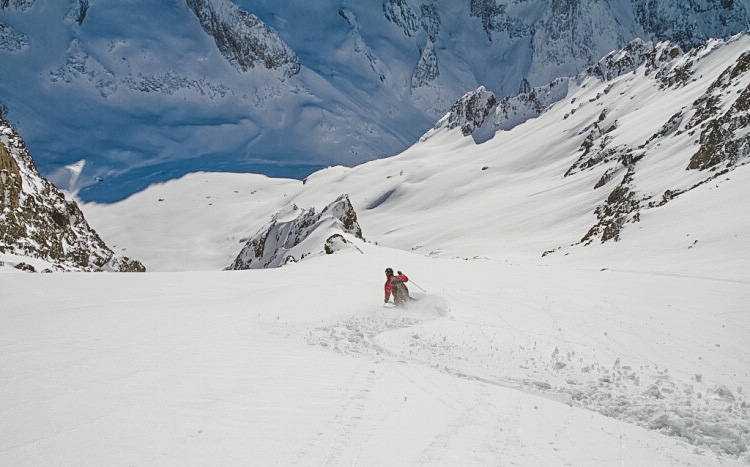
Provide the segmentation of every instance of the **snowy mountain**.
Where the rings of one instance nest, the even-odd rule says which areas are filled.
[[[284,465],[620,465],[739,466],[750,464],[750,417],[747,391],[750,386],[750,221],[744,208],[750,182],[747,147],[748,35],[744,34],[690,51],[663,42],[629,46],[655,59],[630,66],[627,50],[610,56],[609,65],[556,81],[539,116],[495,133],[503,100],[477,86],[417,142],[400,154],[350,167],[332,167],[310,174],[304,181],[251,174],[197,172],[151,186],[117,203],[81,203],[81,210],[106,241],[142,259],[151,272],[143,274],[26,274],[0,266],[0,367],[7,376],[0,388],[0,463],[4,465],[245,465],[256,462]],[[416,304],[403,310],[383,303],[386,266],[406,272]],[[243,250],[256,263],[261,242],[263,261],[291,253],[297,261],[261,270],[223,271]]]
[[[748,29],[749,0],[729,2],[716,0],[676,4],[670,1],[565,2],[544,0],[499,3],[495,0],[457,2],[400,0],[376,2],[292,1],[287,2],[218,0],[97,2],[70,0],[62,2],[11,1],[0,4],[0,54],[6,72],[0,76],[0,103],[29,144],[43,175],[86,200],[111,201],[120,199],[149,185],[198,170],[245,171],[300,178],[319,168],[335,164],[352,165],[397,153],[407,148],[467,92],[483,86],[500,101],[588,69],[602,57],[638,37],[647,42],[669,40],[687,51],[713,37],[726,37]],[[71,179],[65,167],[85,161],[76,186],[65,185]],[[522,122],[520,116],[506,121],[504,127]],[[565,91],[550,89],[555,96]]]
[[[4,119],[0,118],[0,223],[0,253],[48,262],[50,268],[57,270],[94,271],[146,271],[139,261],[115,254],[89,225],[75,202],[66,200],[65,196],[52,184],[40,176],[22,138]],[[20,266],[34,271],[34,266],[21,261]]]
[[[233,270],[279,267],[318,254],[332,254],[350,248],[357,249],[346,237],[363,240],[361,229],[357,222],[357,216],[347,195],[343,195],[327,206],[318,215],[313,207],[307,211],[293,204],[287,208],[275,214],[267,227],[248,241],[228,269]]]
[[[750,136],[746,133],[750,122],[750,90],[747,85],[750,68],[750,53],[746,52],[727,65],[723,71],[690,106],[682,106],[652,135],[642,141],[631,141],[619,145],[616,135],[620,121],[611,115],[618,103],[603,102],[598,118],[578,133],[586,136],[579,149],[580,156],[565,173],[565,178],[583,170],[599,169],[602,174],[593,189],[605,187],[614,179],[622,180],[595,211],[598,221],[580,241],[590,243],[595,237],[605,241],[619,238],[619,232],[625,223],[639,221],[641,209],[662,205],[683,193],[726,174],[750,155]],[[637,41],[621,51],[611,54],[578,78],[580,82],[593,75],[613,84],[603,90],[605,94],[617,89],[616,78],[627,72],[634,72],[634,64],[640,63],[646,77],[653,74],[652,81],[662,90],[678,90],[701,77],[694,68],[700,56],[711,51],[713,44],[684,56],[678,48],[667,43],[655,45]],[[436,126],[433,131],[460,127],[464,135],[485,134],[494,135],[509,119],[509,107],[517,119],[519,112],[523,119],[544,113],[548,105],[567,96],[535,89],[512,100],[506,99],[498,105],[493,95],[481,87],[475,92],[466,94]],[[684,169],[700,172],[685,182],[674,181],[661,192],[637,193],[634,181],[641,166],[648,165],[638,163],[667,140],[674,145],[679,139],[690,140],[697,133],[700,137],[692,144],[700,144]],[[549,89],[566,90],[574,84],[558,79]],[[480,129],[493,110],[496,117],[487,130]],[[682,178],[678,171],[672,178]],[[601,99],[600,93],[591,102]],[[562,118],[567,119],[576,109]]]
[[[589,255],[579,247],[639,237],[645,225],[664,208],[691,193],[727,183],[733,172],[748,162],[747,87],[750,80],[747,63],[748,35],[741,35],[726,41],[716,41],[687,53],[668,43],[631,45],[579,76],[557,81],[556,87],[566,92],[537,117],[509,130],[494,131],[507,108],[484,88],[468,94],[410,149],[395,157],[374,161],[352,168],[336,167],[316,172],[302,182],[286,180],[271,191],[272,180],[236,177],[228,196],[218,201],[208,174],[195,174],[165,185],[158,185],[116,205],[85,205],[95,218],[104,217],[97,229],[142,258],[158,256],[164,263],[156,269],[221,269],[238,256],[237,241],[267,229],[274,213],[297,206],[322,210],[342,193],[348,194],[362,230],[382,245],[440,256],[496,256]],[[137,211],[139,218],[182,217],[189,219],[210,215],[227,224],[227,234],[199,235],[176,246],[174,238],[185,236],[170,225],[158,226],[159,232],[119,231],[112,220],[126,218]],[[214,258],[196,257],[195,243],[220,241],[222,254]],[[184,199],[185,195],[171,192],[184,185],[196,191],[189,211],[180,203],[153,203],[153,199]],[[723,261],[735,263],[744,247],[739,239],[735,249],[722,249]],[[634,49],[637,55],[652,57],[636,68],[629,67]],[[492,138],[477,145],[474,137],[489,127]],[[466,204],[488,207],[479,217]],[[268,212],[258,211],[256,204],[272,200]],[[390,218],[396,213],[414,221],[396,222]],[[168,260],[161,251],[180,252]],[[684,251],[667,249],[678,257]],[[218,214],[216,204],[226,205]]]

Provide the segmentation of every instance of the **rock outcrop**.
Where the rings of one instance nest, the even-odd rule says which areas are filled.
[[[7,8],[14,8],[19,10],[24,11],[30,8],[34,4],[36,0],[0,0],[0,8],[4,9]]]
[[[594,189],[605,187],[613,180],[621,178],[595,212],[598,222],[581,238],[581,243],[588,244],[598,239],[602,242],[620,239],[620,233],[626,224],[639,221],[642,210],[663,205],[684,193],[724,175],[738,166],[748,163],[750,156],[750,136],[746,130],[750,125],[750,88],[746,85],[750,71],[750,52],[745,52],[726,68],[701,97],[675,114],[641,145],[635,146],[613,144],[610,134],[618,127],[618,121],[612,121],[605,108],[597,120],[590,125],[580,149],[581,156],[565,173],[565,177],[581,171],[606,169]],[[689,185],[671,186],[663,192],[651,193],[639,191],[635,180],[642,160],[648,157],[649,149],[686,135],[700,145],[684,170],[701,171],[701,175],[689,177],[693,180]],[[678,88],[690,82],[694,76],[694,61],[702,54],[698,49],[692,55],[683,55],[679,50],[667,43],[662,43],[647,55],[657,59],[644,65],[651,71],[657,71],[651,76],[664,88]]]
[[[494,110],[497,104],[497,100],[493,92],[487,91],[484,86],[481,86],[474,91],[469,92],[451,106],[449,113],[438,123],[438,126],[446,127],[448,129],[461,128],[462,134],[465,136],[471,135],[477,128],[481,127]]]
[[[694,105],[696,112],[701,118],[691,122],[691,127],[695,128],[700,124],[704,127],[700,137],[700,148],[693,156],[687,168],[704,170],[730,167],[742,160],[750,156],[750,134],[747,130],[750,126],[750,86],[740,87],[738,78],[750,72],[750,52],[746,52],[732,65],[728,67],[709,89]],[[727,110],[722,110],[722,101],[725,94],[731,95],[739,95]]]
[[[418,9],[413,8],[404,0],[385,0],[383,4],[383,12],[386,19],[401,29],[406,37],[415,38],[420,42],[424,41],[420,48],[420,57],[413,71],[411,82],[411,88],[417,88],[429,85],[439,77],[438,57],[435,46],[440,30],[441,22],[438,6],[434,4],[421,4]]]
[[[285,76],[290,77],[300,72],[300,64],[297,56],[272,29],[265,24],[255,15],[242,10],[230,0],[186,0],[187,4],[195,14],[204,30],[213,37],[219,50],[228,61],[244,72],[259,66],[274,70],[281,70]]]
[[[505,97],[499,102],[494,114],[490,120],[494,126],[493,131],[502,130],[509,130],[531,118],[538,117],[546,108],[565,97],[568,91],[568,79],[562,78],[555,80],[548,85],[534,88],[512,97]]]
[[[0,117],[0,252],[44,260],[53,265],[54,269],[64,271],[104,271],[143,272],[146,268],[138,261],[116,255],[89,225],[75,202],[66,200],[64,195],[51,183],[40,176],[23,140],[7,121]]]
[[[27,35],[17,31],[11,26],[0,23],[0,51],[12,52],[19,51],[28,46],[29,42]]]
[[[361,229],[357,221],[357,215],[347,195],[342,195],[317,214],[314,208],[302,209],[294,204],[276,214],[268,226],[248,240],[236,259],[227,269],[232,270],[273,268],[282,266],[288,263],[299,261],[311,255],[330,254],[349,249],[358,249],[353,242],[357,239],[363,240]]]

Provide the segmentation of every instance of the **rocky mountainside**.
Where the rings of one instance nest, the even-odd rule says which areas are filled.
[[[541,106],[541,114],[511,128],[495,132],[494,119],[499,117],[497,99],[485,88],[467,94],[437,126],[402,154],[352,167],[337,166],[314,172],[303,181],[268,179],[275,191],[256,181],[257,175],[197,174],[150,188],[116,205],[83,204],[103,226],[119,219],[154,219],[154,225],[170,218],[169,228],[146,232],[120,232],[116,227],[103,228],[102,234],[142,257],[157,257],[172,250],[182,263],[164,260],[165,270],[200,267],[213,270],[231,264],[249,232],[258,232],[245,250],[253,265],[284,257],[287,237],[296,238],[304,228],[282,229],[283,221],[307,218],[300,207],[322,209],[343,192],[348,194],[367,237],[382,246],[437,257],[460,258],[520,258],[524,261],[571,261],[645,248],[670,255],[677,265],[689,257],[708,271],[720,263],[740,263],[748,244],[746,216],[739,216],[736,201],[744,196],[743,181],[749,176],[747,98],[750,79],[747,65],[750,35],[744,34],[725,40],[717,40],[687,52],[675,44],[635,42],[575,77],[556,80],[546,94],[564,93]],[[192,251],[200,243],[221,244],[221,253],[209,262]],[[291,254],[299,262],[305,253],[322,253],[328,236],[320,234],[310,247]],[[194,224],[202,211],[210,233],[185,234]],[[265,221],[280,211],[277,232],[270,235]],[[488,127],[492,136],[479,144],[471,139]],[[182,203],[164,203],[156,200],[166,197]],[[710,229],[704,229],[705,223],[720,223]],[[172,245],[179,235],[180,247]],[[366,252],[370,245],[357,245]],[[266,206],[255,199],[266,198]],[[216,228],[226,221],[227,229]]]
[[[482,86],[504,105],[508,116],[500,129],[515,125],[530,115],[525,109],[543,107],[563,94],[565,89],[547,86],[563,76],[574,76],[597,64],[600,58],[640,37],[645,44],[668,40],[687,51],[713,37],[727,37],[748,29],[750,0],[709,0],[677,4],[668,0],[563,1],[549,0],[502,2],[495,0],[438,1],[384,0],[379,2],[214,0],[99,2],[76,0],[48,4],[31,0],[9,0],[0,4],[0,58],[7,72],[0,75],[0,102],[33,149],[42,174],[85,199],[113,201],[154,183],[196,170],[252,171],[299,178],[318,168],[334,164],[351,165],[400,152],[414,142],[466,92]],[[76,186],[65,186],[70,178],[64,167],[86,160]],[[63,119],[57,111],[68,109]]]
[[[41,259],[52,264],[56,270],[105,271],[145,271],[145,267],[138,261],[116,255],[90,227],[76,203],[65,199],[64,195],[52,184],[40,176],[22,138],[4,119],[0,119],[0,252]]]
[[[257,16],[239,9],[237,5],[228,0],[186,0],[188,5],[199,19],[201,25],[206,32],[213,37],[219,50],[226,59],[241,70],[246,72],[256,66],[260,66],[274,70],[280,69],[286,77],[290,77],[300,72],[300,66],[298,57],[281,39],[278,35],[260,20]]]
[[[601,175],[593,189],[608,187],[609,193],[595,211],[598,222],[582,237],[580,244],[619,239],[621,230],[626,224],[640,221],[640,211],[663,205],[687,191],[726,175],[736,167],[747,163],[750,148],[750,52],[743,53],[733,63],[722,63],[723,71],[718,78],[707,86],[699,98],[684,105],[645,140],[626,143],[619,143],[616,133],[621,124],[617,117],[628,117],[603,98],[619,83],[622,87],[622,76],[642,67],[646,76],[662,90],[678,90],[702,78],[695,69],[697,62],[709,54],[716,44],[712,43],[685,54],[678,45],[667,42],[656,44],[636,40],[621,50],[608,55],[576,78],[556,80],[549,85],[498,102],[494,95],[482,87],[466,94],[436,126],[424,136],[423,141],[444,129],[461,128],[463,135],[473,135],[478,142],[485,135],[509,129],[525,120],[543,115],[549,106],[566,98],[569,89],[592,77],[612,83],[591,101],[602,107],[597,119],[579,130],[578,136],[582,138],[578,158],[564,173],[565,178],[581,172],[598,171]],[[666,176],[674,184],[659,191],[644,192],[638,185],[639,172],[649,156],[661,146],[683,144],[685,140],[693,140],[695,147],[687,165]],[[688,171],[696,173],[685,180],[678,171]],[[568,119],[576,110],[576,102],[572,101],[572,110],[563,117]]]
[[[538,117],[551,105],[565,98],[569,90],[570,77],[557,78],[547,85],[531,88],[528,83],[524,83],[524,91],[512,96],[507,96],[501,99],[483,86],[466,94],[453,105],[445,116],[437,122],[433,129],[461,127],[464,135],[473,135],[476,142],[482,142],[490,138],[499,130],[509,130],[531,118]],[[592,76],[607,81],[631,72],[644,65],[650,70],[658,70],[661,65],[669,62],[684,53],[678,45],[667,42],[662,43],[646,42],[640,39],[635,39],[622,49],[611,52],[574,78],[579,81]]]
[[[341,195],[318,214],[314,208],[302,209],[294,204],[275,214],[267,226],[247,241],[235,260],[227,269],[231,270],[273,268],[301,260],[311,255],[322,254],[331,254],[344,250],[357,250],[356,241],[363,241],[362,231],[357,221],[357,215],[347,195]]]
[[[617,128],[619,122],[607,115],[607,109],[603,109],[599,120],[586,129],[587,136],[580,150],[581,156],[565,175],[592,167],[604,171],[595,188],[607,185],[610,180],[620,180],[603,203],[596,210],[598,221],[581,240],[584,244],[597,239],[604,241],[619,238],[621,228],[628,222],[639,222],[641,209],[657,207],[696,187],[727,175],[737,166],[746,163],[750,150],[750,52],[745,52],[733,63],[726,64],[722,73],[695,102],[686,104],[649,138],[638,145],[617,144],[608,134]],[[696,138],[697,149],[693,152],[688,164],[683,170],[698,171],[702,174],[690,182],[673,186],[661,193],[644,194],[638,189],[637,180],[641,160],[649,156],[649,149],[673,142],[679,138]],[[693,64],[696,59],[695,55],[683,57],[655,73],[654,77],[663,87],[681,88],[694,78]],[[671,56],[673,48],[664,50]]]

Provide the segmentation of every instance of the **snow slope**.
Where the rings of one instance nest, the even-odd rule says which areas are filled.
[[[313,174],[304,182],[246,174],[196,173],[155,185],[117,204],[82,204],[87,219],[111,247],[143,261],[150,272],[142,274],[23,274],[8,266],[20,259],[0,255],[0,395],[0,464],[18,466],[185,465],[430,465],[722,466],[750,464],[750,417],[746,392],[750,386],[750,222],[743,205],[750,182],[750,166],[742,159],[725,175],[685,170],[698,135],[671,133],[651,141],[635,172],[633,188],[646,197],[709,180],[660,205],[642,206],[639,222],[625,222],[618,241],[577,244],[597,220],[593,210],[615,190],[592,188],[610,166],[599,166],[563,176],[579,158],[581,143],[606,106],[608,118],[620,121],[611,144],[641,144],[747,49],[748,38],[736,38],[697,61],[696,81],[664,90],[642,69],[605,84],[593,78],[571,86],[569,96],[540,117],[479,145],[458,130],[437,129],[404,153],[352,168],[334,167]],[[274,214],[291,206],[320,209],[348,193],[366,240],[330,256],[315,250],[299,262],[268,270],[224,271],[248,239],[265,229]],[[405,311],[382,303],[385,266],[406,272],[417,303]]]
[[[364,252],[322,257],[277,269],[259,271],[108,274],[1,274],[0,357],[4,383],[0,388],[0,462],[5,465],[390,465],[741,465],[747,461],[747,406],[743,388],[748,388],[747,314],[750,286],[742,283],[636,273],[523,265],[488,260],[434,259],[364,243]],[[381,305],[383,264],[403,268],[428,294],[411,284],[412,294],[423,297],[411,310],[399,310]]]

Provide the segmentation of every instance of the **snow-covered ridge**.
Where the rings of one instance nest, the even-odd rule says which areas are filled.
[[[479,145],[473,139],[492,124],[492,94],[483,89],[456,103],[457,112],[448,115],[416,145],[400,155],[351,168],[335,167],[317,172],[298,185],[286,180],[284,194],[267,212],[244,203],[236,215],[225,216],[232,225],[237,215],[262,220],[223,243],[224,256],[211,260],[212,267],[228,265],[237,255],[236,237],[267,229],[266,221],[279,210],[293,205],[322,209],[342,192],[347,192],[367,238],[380,244],[435,256],[475,257],[505,255],[532,257],[596,254],[598,244],[627,242],[658,224],[653,221],[671,204],[703,214],[700,199],[709,187],[731,183],[730,172],[747,167],[745,94],[750,78],[746,70],[748,35],[741,35],[726,41],[716,41],[684,55],[668,43],[645,47],[636,55],[650,57],[637,68],[624,65],[632,60],[626,53],[612,53],[608,69],[628,70],[621,74],[587,73],[555,84],[566,96],[545,108],[539,116],[507,130],[494,132]],[[108,231],[120,246],[130,244],[144,257],[173,248],[169,235],[138,238],[137,232]],[[132,210],[160,217],[170,205],[149,205],[147,189]],[[186,267],[193,267],[191,242],[186,239],[184,255]],[[128,201],[109,212],[128,217]],[[689,238],[699,228],[672,226]],[[728,250],[719,255],[732,263],[740,260]],[[466,206],[487,206],[479,216]],[[669,229],[661,228],[666,239],[675,234]],[[180,191],[181,182],[163,188]],[[215,197],[207,185],[204,197]],[[475,128],[472,136],[465,136],[465,129]],[[321,251],[324,239],[315,245],[315,251]],[[422,220],[426,215],[441,226]],[[716,155],[717,159],[704,159],[703,154]],[[695,167],[693,160],[710,165]],[[675,246],[683,241],[672,238]]]
[[[482,128],[482,133],[491,138],[495,131],[510,129],[540,115],[551,105],[562,100],[567,96],[571,79],[570,77],[560,77],[545,85],[532,88],[525,80],[521,92],[516,95],[503,97],[498,103],[496,97],[490,108],[493,115],[489,120],[485,114],[482,118],[474,120],[464,133],[468,135],[483,126],[486,120],[492,123]],[[683,53],[679,46],[666,42],[661,43],[645,42],[638,37],[619,50],[611,52],[580,74],[575,78],[578,82],[590,76],[595,76],[605,81],[609,81],[634,70],[645,65],[647,74],[653,70],[658,72],[662,64],[674,59]],[[450,112],[449,121],[462,120],[461,109],[457,102]],[[483,85],[478,90],[467,93],[459,102],[468,100],[474,93],[488,93]],[[478,142],[488,138],[474,137]],[[440,121],[436,128],[441,126]],[[668,74],[665,70],[662,74]]]
[[[714,81],[706,82],[705,92],[689,106],[683,106],[656,131],[639,145],[617,143],[618,120],[608,115],[609,109],[604,106],[597,122],[593,123],[581,148],[582,155],[567,172],[566,176],[583,167],[607,167],[594,188],[606,187],[612,179],[623,178],[596,211],[599,222],[583,237],[582,242],[589,242],[592,238],[619,239],[619,231],[627,222],[639,222],[641,210],[662,206],[681,194],[725,175],[739,165],[746,164],[750,149],[750,138],[747,133],[750,85],[750,54],[744,52],[732,62],[724,63],[720,74]],[[669,183],[657,191],[652,187],[646,190],[638,190],[638,172],[649,165],[649,161],[643,159],[651,157],[658,147],[666,145],[680,145],[691,154],[688,163],[681,167],[674,167],[674,174],[664,174]],[[715,45],[711,44],[705,48],[684,56],[664,51],[672,59],[653,75],[662,90],[673,89],[677,91],[700,79],[700,59],[708,54]],[[648,77],[650,68],[646,63],[644,75]],[[686,178],[681,173],[686,171],[695,172]]]
[[[592,189],[605,188],[609,193],[595,211],[598,221],[582,238],[581,242],[587,244],[594,240],[618,240],[620,231],[626,224],[639,221],[641,210],[661,206],[683,193],[722,176],[738,165],[744,164],[750,153],[748,135],[748,85],[750,78],[748,52],[722,64],[721,74],[713,81],[705,80],[699,65],[719,44],[714,42],[685,54],[676,46],[667,42],[654,44],[636,40],[620,51],[610,53],[595,66],[574,78],[559,79],[549,85],[497,102],[494,95],[482,87],[465,95],[435,127],[422,137],[425,142],[442,131],[460,127],[464,136],[472,136],[477,143],[482,143],[495,136],[497,131],[508,131],[532,118],[539,118],[566,105],[562,101],[567,98],[573,107],[562,119],[571,118],[584,103],[575,108],[577,97],[570,96],[570,91],[595,76],[605,86],[588,101],[602,108],[595,120],[576,130],[584,138],[578,150],[579,157],[565,172],[565,177],[584,171],[595,170],[602,174]],[[663,92],[672,90],[678,95],[685,86],[705,90],[690,105],[672,105],[676,112],[649,134],[621,145],[616,134],[629,131],[620,127],[619,115],[628,119],[628,114],[618,114],[617,98],[607,99],[609,93],[629,94],[626,74],[641,75],[643,82]],[[678,144],[693,155],[683,165],[664,175],[664,185],[659,189],[639,193],[634,181],[641,166],[648,166],[641,160],[664,144]],[[727,43],[746,42],[748,35],[740,35]],[[682,171],[701,171],[685,178]],[[618,186],[612,180],[621,180]],[[487,116],[494,113],[494,119]]]
[[[357,222],[357,216],[347,195],[342,195],[318,213],[312,208],[303,210],[294,204],[275,214],[268,226],[247,241],[235,260],[227,269],[234,270],[272,268],[303,260],[311,256],[323,254],[332,254],[343,249],[357,249],[355,242],[364,240],[361,228]]]

